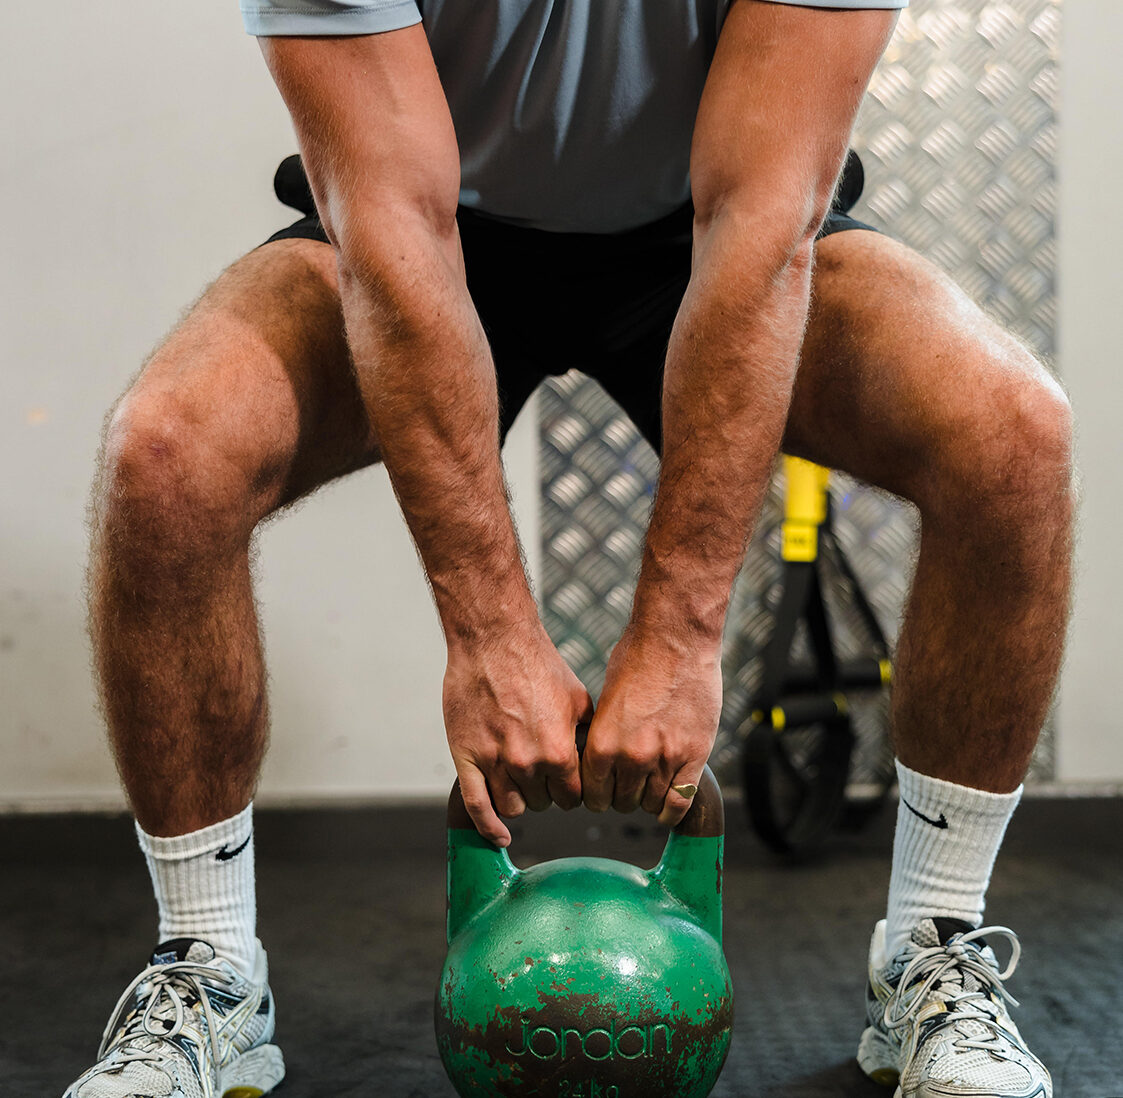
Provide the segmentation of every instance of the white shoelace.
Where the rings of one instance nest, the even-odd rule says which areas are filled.
[[[997,1019],[997,1007],[990,994],[996,991],[1000,1001],[1017,1007],[1018,1002],[1002,985],[1016,970],[1021,951],[1020,942],[1015,933],[1007,927],[989,926],[957,935],[946,945],[923,948],[908,963],[885,1007],[883,1021],[890,1030],[907,1024],[926,1006],[929,993],[943,982],[959,988],[943,998],[947,1005],[946,1025],[968,1020],[980,1023],[991,1034],[986,1037],[959,1037],[954,1044],[961,1049],[976,1048],[993,1052],[1004,1035]],[[983,938],[1005,938],[1011,945],[1011,958],[1001,972],[986,960],[974,942]],[[979,986],[969,991],[965,977],[969,974]],[[920,986],[913,995],[911,989],[919,982]]]
[[[120,997],[103,1034],[98,1053],[99,1062],[113,1047],[115,1059],[98,1072],[117,1070],[126,1063],[141,1062],[157,1063],[161,1057],[155,1040],[166,1040],[181,1033],[190,1008],[184,1002],[183,993],[194,995],[202,1007],[213,1064],[220,1062],[214,1013],[202,980],[231,987],[234,981],[219,969],[195,962],[175,962],[147,968],[138,975]],[[120,1029],[120,1021],[137,990],[145,983],[151,984],[145,1009],[135,1015]]]

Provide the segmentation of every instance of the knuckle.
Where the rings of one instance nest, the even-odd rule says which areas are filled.
[[[466,752],[466,761],[485,775],[489,774],[494,770],[499,758],[498,749],[494,743],[485,740],[485,742],[471,745],[470,751]]]
[[[650,766],[652,759],[652,752],[638,746],[628,746],[620,755],[620,761],[630,770],[644,770]]]
[[[583,766],[586,772],[597,777],[603,777],[611,771],[613,763],[613,756],[591,745],[586,748],[583,757]]]
[[[525,776],[532,774],[535,768],[535,759],[524,749],[514,749],[505,753],[504,762],[508,771],[514,775]]]
[[[546,767],[553,772],[564,773],[571,769],[574,763],[574,756],[571,749],[557,748],[552,748],[545,755],[543,760]]]
[[[492,806],[487,798],[477,793],[464,793],[464,799],[465,807],[471,817],[475,820],[484,820],[490,817],[492,810]]]

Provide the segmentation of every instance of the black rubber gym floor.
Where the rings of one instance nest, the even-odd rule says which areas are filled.
[[[436,1053],[431,1001],[444,950],[444,814],[438,807],[257,813],[259,932],[269,952],[288,1078],[279,1092],[288,1098],[452,1096]],[[725,945],[737,993],[734,1045],[714,1095],[779,1098],[888,1098],[892,1093],[865,1080],[852,1059],[862,1022],[865,957],[870,929],[883,910],[893,815],[889,811],[858,834],[838,836],[815,865],[779,865],[744,828],[737,803],[728,812]],[[155,942],[155,908],[130,821],[122,816],[0,818],[0,1094],[5,1098],[54,1098],[92,1059],[108,1012]],[[1015,816],[992,886],[987,918],[1016,928],[1024,946],[1023,964],[1009,986],[1025,1005],[1014,1014],[1029,1042],[1052,1070],[1058,1098],[1116,1098],[1123,1088],[1123,801],[1032,799]],[[520,826],[513,852],[517,863],[574,854],[595,854],[653,864],[663,841],[641,818],[553,811]]]

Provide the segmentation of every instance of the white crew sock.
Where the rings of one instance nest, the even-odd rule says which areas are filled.
[[[137,826],[138,839],[147,861],[159,909],[159,937],[161,942],[176,938],[195,938],[208,942],[218,954],[229,960],[247,979],[253,976],[256,952],[256,909],[252,804],[236,816],[180,837],[152,837]]]
[[[974,789],[917,773],[897,762],[900,795],[889,890],[886,936],[886,958],[891,959],[905,946],[918,922],[933,916],[956,917],[977,926],[981,924],[990,876],[1009,821],[1021,797],[1022,787],[1006,795]]]

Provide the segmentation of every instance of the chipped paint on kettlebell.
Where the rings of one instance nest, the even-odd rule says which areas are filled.
[[[659,865],[650,871],[603,858],[567,858],[520,870],[471,828],[449,828],[449,950],[436,998],[436,1030],[441,1058],[459,1094],[516,1098],[659,1098],[700,1098],[712,1089],[730,1046],[733,994],[721,944],[722,836],[711,820],[705,836],[672,832]]]

